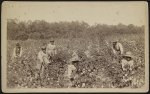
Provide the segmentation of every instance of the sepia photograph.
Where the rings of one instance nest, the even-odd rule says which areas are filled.
[[[50,2],[30,2],[25,1],[21,2],[17,1],[6,1],[2,3],[1,20],[1,32],[2,36],[1,40],[2,48],[1,56],[2,60],[1,65],[2,66],[1,79],[2,92],[9,93],[15,93],[22,92],[26,93],[31,92],[104,92],[149,92],[149,66],[148,31],[149,31],[148,24],[148,2],[141,1],[107,2],[102,1],[88,2]]]

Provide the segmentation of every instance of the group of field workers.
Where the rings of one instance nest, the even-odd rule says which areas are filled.
[[[117,40],[113,41],[109,46],[112,50],[114,56],[115,56],[114,60],[119,60],[119,63],[121,63],[122,69],[124,72],[123,81],[127,82],[128,81],[130,80],[130,77],[128,77],[130,71],[131,74],[132,71],[134,62],[132,53],[130,52],[124,52],[123,45]],[[43,74],[45,65],[50,64],[52,61],[53,63],[53,57],[57,52],[55,42],[56,41],[52,40],[47,44],[42,46],[40,51],[39,52],[37,58],[38,56],[38,60],[36,68],[39,69],[39,75],[42,74]],[[80,59],[77,53],[77,50],[73,50],[72,52],[73,52],[71,57],[68,61],[67,63],[67,67],[66,71],[64,75],[66,77],[70,80],[70,84],[72,79],[73,80],[76,75],[75,74],[77,70],[76,66],[74,65],[80,62]],[[20,44],[18,43],[17,43],[15,48],[14,49],[13,57],[21,57],[22,53],[22,48]],[[87,48],[89,48],[85,51],[85,55],[89,58],[92,58],[91,54],[90,56],[90,51],[89,51],[92,47],[90,43]],[[70,86],[72,85],[71,83]]]
[[[114,56],[116,56],[116,60],[117,59],[120,64],[121,62],[123,73],[124,71],[123,80],[122,78],[123,82],[131,82],[132,78],[133,77],[129,75],[132,75],[133,71],[132,72],[133,69],[134,61],[132,53],[130,51],[124,52],[123,47],[123,45],[117,40],[118,41],[114,41],[112,47],[112,51],[113,49]]]

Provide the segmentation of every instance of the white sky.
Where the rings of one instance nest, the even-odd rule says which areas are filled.
[[[126,25],[131,24],[137,25],[140,26],[145,24],[147,19],[146,18],[148,14],[147,13],[147,3],[145,2],[100,2],[39,2],[41,3],[33,2],[9,2],[4,2],[3,5],[4,12],[8,19],[9,18],[16,18],[21,21],[25,21],[30,20],[34,21],[35,20],[44,20],[48,22],[68,21],[76,21],[76,20],[80,21],[84,21],[91,25],[97,23],[113,25],[120,23],[122,23]]]

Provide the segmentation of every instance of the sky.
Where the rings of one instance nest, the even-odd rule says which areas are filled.
[[[3,12],[5,16],[6,14],[7,19],[17,19],[20,21],[25,21],[32,20],[30,21],[39,20],[44,20],[48,22],[70,21],[82,21],[86,22],[90,25],[97,24],[102,24],[115,25],[121,23],[126,25],[133,24],[139,26],[143,25],[145,24],[147,20],[146,17],[148,17],[147,10],[147,3],[145,2],[100,2],[96,1],[98,2],[4,2],[2,6],[2,14]]]

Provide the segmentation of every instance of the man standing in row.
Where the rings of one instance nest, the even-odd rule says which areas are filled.
[[[50,62],[52,59],[52,58],[56,53],[56,45],[54,44],[54,40],[51,40],[49,44],[47,45],[46,50],[46,54],[48,55]]]
[[[44,46],[42,46],[41,49],[38,54],[38,59],[39,63],[38,61],[36,68],[39,70],[39,74],[42,78],[43,72],[44,74],[44,69],[46,64],[50,63],[48,59],[48,55],[46,53],[46,47]]]
[[[48,64],[52,62],[52,58],[56,53],[56,46],[54,44],[54,40],[51,40],[49,44],[47,45],[43,45],[41,48],[41,49],[38,54],[38,61],[40,62],[38,62],[36,67],[39,71],[39,75],[42,80],[44,76],[44,72],[45,68],[47,65]]]

